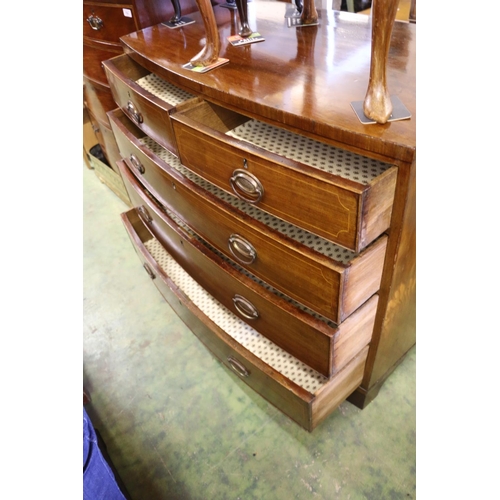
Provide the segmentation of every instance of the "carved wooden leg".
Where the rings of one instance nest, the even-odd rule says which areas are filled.
[[[242,37],[246,37],[250,36],[253,32],[248,23],[248,11],[247,0],[236,0],[236,4],[241,25],[241,28],[238,34]]]
[[[315,0],[303,0],[303,8],[301,14],[301,20],[303,24],[307,24],[316,23],[318,19],[318,15],[315,4]]]
[[[181,15],[181,9],[179,0],[172,0],[172,2],[174,9],[174,16],[168,20],[172,23],[176,23],[179,22],[182,16]]]
[[[206,46],[197,55],[190,60],[191,64],[198,66],[208,66],[214,63],[218,60],[221,46],[220,39],[212,6],[210,0],[196,0],[203,22],[206,33]]]
[[[369,118],[374,120],[379,123],[386,123],[392,112],[392,107],[386,81],[386,69],[389,49],[392,31],[397,11],[399,0],[373,0],[371,9],[372,15],[371,59],[369,83],[363,106],[364,114]]]

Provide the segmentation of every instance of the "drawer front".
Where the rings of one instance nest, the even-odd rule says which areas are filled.
[[[178,151],[171,121],[170,114],[176,110],[176,106],[158,97],[136,83],[140,79],[150,74],[125,55],[110,60],[104,62],[104,66],[112,93],[116,103],[135,125],[139,127],[143,132],[172,153],[177,155]]]
[[[340,370],[362,349],[370,342],[372,334],[378,300],[377,294],[371,298],[339,326],[324,321],[306,312],[297,310],[299,306],[262,288],[232,267],[222,258],[214,256],[205,246],[201,252],[204,256],[200,257],[200,242],[194,237],[189,238],[166,216],[159,205],[143,192],[125,163],[121,162],[120,167],[125,185],[133,205],[138,208],[145,217],[146,223],[168,250],[171,255],[199,281],[206,272],[210,276],[209,281],[202,285],[214,296],[244,320],[248,310],[244,299],[250,299],[252,311],[262,311],[262,321],[252,318],[246,323],[327,377]],[[242,298],[235,303],[228,299],[238,296]]]
[[[133,206],[138,207],[148,226],[172,257],[208,292],[243,321],[294,356],[326,376],[330,375],[332,370],[333,338],[337,331],[335,325],[330,326],[293,306],[289,301],[277,296],[240,272],[205,246],[197,239],[189,235],[181,229],[150,200],[132,187],[130,171],[121,163],[122,176]]]
[[[347,248],[359,251],[373,241],[389,227],[396,179],[397,169],[392,167],[371,184],[365,185],[335,178],[311,167],[289,160],[224,134],[225,125],[220,125],[212,114],[218,116],[220,109],[214,105],[202,104],[172,116],[181,161],[187,167],[227,192],[232,193],[265,211]],[[204,124],[214,121],[219,130]]]
[[[113,57],[122,52],[122,51],[119,47],[115,48],[97,44],[83,42],[83,70],[84,76],[104,86],[109,86],[102,62]]]
[[[109,87],[99,87],[90,82],[88,79],[84,78],[84,104],[93,114],[99,121],[109,123],[106,113],[116,108],[116,104],[110,91]]]
[[[136,24],[133,6],[125,4],[119,6],[109,5],[103,5],[98,3],[84,2],[83,9],[83,36],[97,40],[119,44],[119,38],[129,33],[137,31],[140,27]]]
[[[167,163],[154,155],[140,143],[133,126],[118,112],[111,112],[109,118],[122,155],[141,182],[167,207],[178,214],[194,231],[228,257],[275,288],[336,323],[340,323],[379,289],[387,238],[383,237],[347,265],[321,254],[240,212],[176,173]],[[364,269],[363,279],[345,279],[351,275],[360,277],[360,268]],[[177,158],[170,155],[169,162],[182,167]]]
[[[309,391],[275,369],[248,350],[221,328],[213,314],[209,317],[195,302],[180,286],[178,277],[171,279],[152,257],[145,245],[151,240],[152,236],[134,209],[122,215],[122,219],[134,247],[146,271],[160,292],[190,329],[217,358],[248,385],[280,410],[306,429],[310,431],[358,387],[361,381],[368,348],[366,347],[342,370],[334,377],[329,380],[325,379],[318,381],[319,386]]]

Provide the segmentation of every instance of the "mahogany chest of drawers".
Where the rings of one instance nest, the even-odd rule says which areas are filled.
[[[383,125],[361,125],[349,104],[363,98],[368,76],[370,35],[369,20],[353,14],[322,11],[319,27],[290,30],[284,22],[285,3],[252,2],[258,31],[265,35],[266,42],[238,48],[227,45],[222,54],[230,63],[203,75],[188,71],[181,67],[200,50],[204,32],[201,20],[175,31],[158,24],[120,38],[126,53],[103,62],[113,97],[119,108],[107,113],[121,158],[117,163],[133,207],[121,216],[142,264],[163,296],[211,352],[255,390],[309,431],[313,429],[346,398],[363,408],[375,395],[383,382],[415,341],[415,135],[414,26],[396,22],[388,70],[389,84],[412,113],[412,119]],[[221,41],[236,33],[231,11],[214,8]]]
[[[131,0],[127,2],[112,0],[89,1],[83,0],[83,100],[93,126],[97,141],[101,148],[113,172],[96,172],[101,180],[117,194],[124,198],[121,192],[121,178],[116,163],[120,156],[106,113],[115,108],[116,104],[111,93],[102,62],[123,52],[119,37],[143,28],[160,23],[169,19],[174,13],[174,8],[171,1],[147,0]],[[185,13],[197,11],[196,0],[181,0],[182,9]]]

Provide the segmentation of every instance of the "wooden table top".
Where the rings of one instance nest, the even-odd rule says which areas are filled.
[[[229,63],[204,74],[195,73],[182,68],[205,44],[205,30],[199,13],[189,14],[196,22],[174,30],[162,25],[153,26],[120,38],[126,53],[149,70],[216,103],[224,105],[249,116],[256,117],[340,146],[347,146],[367,155],[407,162],[414,159],[416,144],[416,25],[395,21],[387,67],[387,79],[390,96],[397,95],[413,116],[409,119],[385,124],[362,125],[352,108],[351,102],[364,100],[369,78],[371,39],[370,16],[330,10],[318,10],[320,25],[288,29],[284,15],[291,4],[273,1],[254,0],[248,4],[248,17],[251,28],[265,37],[265,42],[235,47],[229,44],[226,38],[237,33],[239,22],[235,11],[216,6],[214,10],[221,39],[221,57],[229,59]]]

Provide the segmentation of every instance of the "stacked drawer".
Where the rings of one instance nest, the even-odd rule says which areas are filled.
[[[102,64],[103,61],[123,52],[119,41],[120,37],[138,29],[132,5],[91,2],[83,1],[83,49],[84,103],[89,111],[95,127],[98,131],[98,139],[109,161],[111,168],[116,168],[115,162],[119,157],[106,114],[110,110],[114,108],[114,103]]]
[[[118,165],[134,208],[121,216],[148,274],[167,300],[206,346],[249,385],[306,429],[311,430],[360,385],[377,308],[380,282],[387,243],[385,232],[389,226],[397,171],[395,167],[329,146],[247,117],[197,98],[147,72],[125,55],[104,62],[114,98],[121,109],[107,113],[123,160]]]

